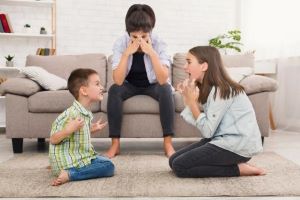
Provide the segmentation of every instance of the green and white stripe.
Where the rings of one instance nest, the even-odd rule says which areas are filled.
[[[49,156],[50,162],[52,169],[53,174],[57,176],[62,169],[68,169],[73,167],[80,168],[90,164],[92,159],[96,159],[96,153],[91,143],[90,132],[91,122],[93,117],[91,112],[85,109],[79,102],[75,100],[72,106],[58,116],[58,118],[53,122],[51,130],[51,135],[55,134],[55,133],[64,129],[70,119],[78,118],[79,117],[84,119],[84,126],[79,130],[75,132],[65,139],[58,144],[54,145],[50,144],[49,149]]]

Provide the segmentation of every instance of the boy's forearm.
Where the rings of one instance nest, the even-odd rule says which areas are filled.
[[[58,144],[64,139],[70,135],[71,134],[64,130],[61,131],[59,131],[53,134],[50,138],[50,143],[53,144]]]

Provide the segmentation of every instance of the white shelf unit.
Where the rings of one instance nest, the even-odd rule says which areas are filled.
[[[43,6],[50,7],[52,6],[54,2],[51,0],[1,0],[0,3],[0,5],[12,5],[16,6],[14,5],[20,6],[18,5],[27,6],[34,6],[32,7]]]
[[[19,6],[40,7],[47,7],[51,8],[51,33],[45,35],[41,34],[23,33],[0,33],[0,37],[17,38],[31,38],[50,39],[51,41],[51,47],[52,49],[56,49],[56,0],[0,0],[0,5],[13,6]]]
[[[0,33],[0,38],[1,36],[6,37],[22,37],[37,38],[44,38],[53,39],[54,35],[52,34],[44,34],[46,35],[38,34],[22,33]]]

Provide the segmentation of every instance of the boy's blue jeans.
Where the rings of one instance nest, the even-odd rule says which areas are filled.
[[[72,168],[68,169],[69,176],[69,180],[72,181],[84,180],[89,179],[104,177],[110,177],[114,175],[114,165],[108,158],[96,155],[98,156],[95,159],[91,160],[91,164],[80,168]]]

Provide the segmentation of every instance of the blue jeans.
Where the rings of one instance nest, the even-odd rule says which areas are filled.
[[[89,179],[104,177],[110,177],[114,175],[114,165],[111,161],[111,160],[105,157],[99,156],[98,155],[95,159],[91,160],[91,164],[80,168],[72,168],[68,169],[69,176],[69,180],[72,181],[84,180]]]

